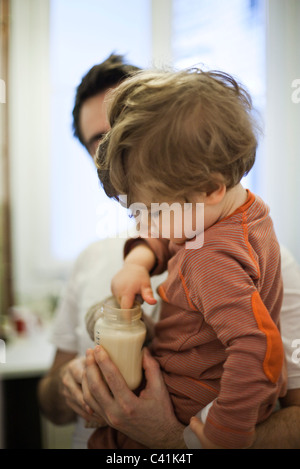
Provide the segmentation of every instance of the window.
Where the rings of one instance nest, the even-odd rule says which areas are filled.
[[[252,97],[254,106],[260,115],[264,115],[266,89],[265,64],[265,0],[209,0],[173,0],[173,58],[176,67],[181,69],[195,65],[209,69],[215,69],[224,71],[232,75],[245,85]],[[262,155],[259,147],[257,154],[257,160],[253,169],[243,182],[255,192],[259,192],[259,168]]]
[[[94,165],[89,155],[72,133],[72,111],[74,103],[75,91],[83,76],[92,66],[105,60],[113,51],[124,55],[129,62],[141,67],[146,67],[150,61],[151,17],[149,0],[115,0],[111,2],[104,0],[50,0],[50,54],[51,92],[51,204],[51,219],[50,223],[52,256],[61,261],[73,260],[82,249],[95,240],[114,235],[125,227],[128,221],[127,213],[115,202],[109,199],[100,187]]]

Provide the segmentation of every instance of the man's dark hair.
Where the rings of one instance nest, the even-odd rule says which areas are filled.
[[[75,102],[73,110],[73,135],[78,138],[80,142],[84,145],[84,142],[80,131],[79,120],[80,111],[83,104],[87,99],[100,93],[113,86],[117,85],[134,72],[141,70],[137,67],[126,63],[122,55],[111,54],[105,61],[92,67],[83,78],[76,91]]]

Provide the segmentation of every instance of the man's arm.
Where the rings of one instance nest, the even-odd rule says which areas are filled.
[[[283,409],[273,413],[267,420],[256,426],[256,437],[255,441],[249,449],[300,449],[300,389],[294,389],[288,391],[285,397],[282,401]],[[205,443],[205,439],[203,433],[203,423],[197,418],[193,418],[190,423],[190,427],[200,441]],[[202,444],[197,447],[207,447]],[[189,441],[185,438],[186,443],[189,444]],[[192,436],[187,437],[192,441]],[[188,433],[185,435],[189,435],[192,433]],[[196,448],[195,445],[191,447]]]
[[[38,397],[41,411],[51,422],[57,425],[65,425],[75,421],[77,416],[81,416],[86,422],[89,427],[98,427],[106,424],[104,420],[91,415],[84,410],[86,405],[83,398],[82,387],[82,381],[85,365],[85,357],[79,357],[74,353],[58,350],[51,368],[47,375],[41,380],[38,386]]]
[[[256,427],[256,440],[251,449],[300,449],[300,389],[293,389],[288,391],[282,402],[283,408],[280,410],[274,413],[265,421]]]
[[[41,379],[38,386],[38,398],[41,411],[51,422],[57,425],[62,425],[67,424],[75,420],[75,412],[68,406],[65,398],[61,392],[62,383],[61,378],[62,368],[77,356],[75,353],[66,352],[59,350],[57,350],[52,366],[46,376]]]

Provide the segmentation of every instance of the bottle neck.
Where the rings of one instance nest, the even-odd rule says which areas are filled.
[[[140,304],[135,304],[133,308],[129,309],[123,309],[119,308],[115,300],[111,300],[104,304],[102,310],[104,318],[108,322],[122,325],[127,326],[136,324],[141,319],[142,313],[141,309]]]
[[[139,324],[141,316],[139,314],[138,318],[137,316],[131,318],[127,316],[128,317],[125,317],[119,314],[117,315],[112,315],[108,313],[104,313],[104,321],[112,325],[117,325],[123,327],[129,327],[134,326]]]

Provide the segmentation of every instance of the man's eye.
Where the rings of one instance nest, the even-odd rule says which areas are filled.
[[[104,139],[105,133],[99,133],[101,134],[97,134],[94,138],[94,142],[95,141],[99,143],[101,139],[102,141],[103,137]]]

